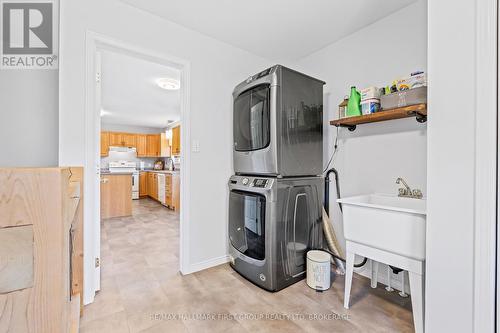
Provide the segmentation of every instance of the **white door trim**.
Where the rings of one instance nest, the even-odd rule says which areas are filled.
[[[495,311],[496,248],[497,190],[497,91],[497,0],[476,1],[476,80],[475,84],[476,110],[470,110],[476,114],[475,171],[475,197],[474,254],[474,311],[473,318],[474,332],[494,332],[496,316]]]
[[[94,156],[100,161],[100,156],[95,156],[96,145],[100,145],[99,139],[94,137],[94,129],[100,125],[100,119],[99,110],[95,110],[95,54],[100,50],[109,50],[133,56],[146,60],[176,68],[181,71],[181,86],[180,90],[181,100],[181,145],[182,149],[181,168],[181,195],[180,202],[181,206],[180,217],[180,272],[184,273],[189,271],[189,220],[190,204],[189,195],[191,188],[189,176],[190,170],[190,62],[172,55],[157,52],[126,43],[98,33],[86,31],[86,83],[85,94],[86,98],[85,115],[85,161],[86,179],[91,179],[95,174]],[[91,272],[95,272],[95,265],[94,258],[98,255],[100,240],[100,228],[95,226],[101,219],[90,216],[85,218],[84,253],[84,271],[88,272],[84,278],[84,304],[93,302],[95,292],[99,286],[99,277]],[[92,197],[92,188],[86,180],[85,187],[86,198]],[[93,212],[98,218],[100,213],[92,206],[87,212]],[[94,206],[89,199],[86,203]]]

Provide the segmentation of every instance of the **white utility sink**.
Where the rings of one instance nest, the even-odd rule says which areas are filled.
[[[372,263],[372,287],[376,288],[377,284],[378,262],[380,262],[400,268],[408,272],[409,276],[413,315],[416,333],[424,333],[424,285],[426,212],[426,200],[378,194],[370,194],[344,198],[337,200],[343,205],[344,227],[344,234],[346,241],[346,272],[344,298],[344,307],[348,310],[351,288],[355,254],[371,259]]]
[[[426,199],[417,199],[380,194],[369,194],[344,198],[336,200],[343,204],[344,232],[345,239],[358,243],[421,261],[425,260]]]

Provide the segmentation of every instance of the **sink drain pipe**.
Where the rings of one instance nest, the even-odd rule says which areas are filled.
[[[334,168],[332,168],[326,172],[325,181],[324,206],[322,210],[323,230],[328,246],[328,250],[324,250],[329,253],[333,256],[333,257],[337,266],[341,273],[345,273],[345,266],[344,264],[346,261],[339,243],[335,234],[335,231],[329,220],[329,192],[330,174],[334,173],[337,195],[340,199],[340,187],[338,179],[338,171]],[[364,266],[367,262],[367,258],[364,258],[362,262],[353,266],[357,268]],[[338,203],[341,211],[342,213],[342,207],[341,203]]]

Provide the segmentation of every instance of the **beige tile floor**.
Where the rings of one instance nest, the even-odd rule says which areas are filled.
[[[413,332],[413,327],[410,298],[403,299],[393,292],[389,294],[380,286],[371,290],[368,279],[355,277],[351,297],[351,310],[345,310],[342,305],[344,280],[342,276],[334,276],[333,288],[323,293],[314,292],[302,281],[277,293],[269,293],[248,282],[226,264],[186,276],[178,274],[179,224],[179,215],[148,199],[134,201],[133,217],[108,219],[102,222],[101,267],[101,291],[95,296],[95,302],[85,307],[80,327],[81,333],[96,332],[269,332]]]

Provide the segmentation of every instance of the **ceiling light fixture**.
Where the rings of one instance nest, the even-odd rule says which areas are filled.
[[[110,112],[108,111],[102,110],[101,108],[100,115],[102,117],[110,114]]]
[[[161,88],[167,90],[178,90],[180,87],[180,82],[177,80],[169,78],[160,78],[156,80],[156,84]]]

